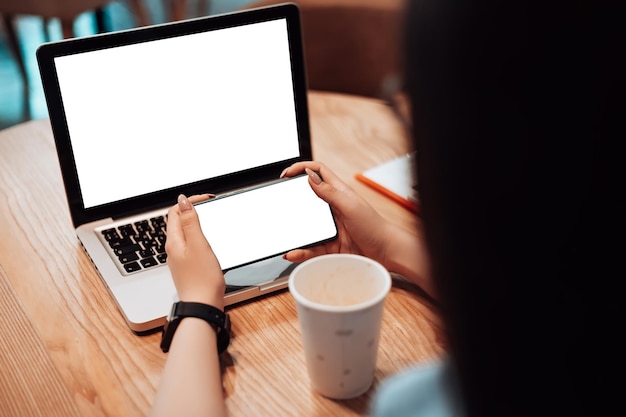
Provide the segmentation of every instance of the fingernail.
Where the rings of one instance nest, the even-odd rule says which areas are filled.
[[[314,171],[308,168],[305,168],[305,171],[309,177],[310,177],[314,184],[319,185],[322,181],[319,175]]]
[[[178,197],[178,203],[180,211],[182,212],[186,211],[191,210],[192,207],[191,204],[185,195],[181,194]]]
[[[285,168],[280,175],[279,178],[284,178],[284,175],[285,177],[287,170],[288,172],[288,168]]]
[[[212,198],[216,197],[216,194],[211,193],[207,193],[208,198]]]

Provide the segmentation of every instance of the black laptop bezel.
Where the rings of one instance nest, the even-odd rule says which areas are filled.
[[[308,112],[307,93],[300,14],[296,4],[288,3],[279,5],[145,27],[41,44],[36,54],[62,174],[72,221],[75,227],[94,221],[110,217],[116,219],[143,212],[167,207],[163,202],[175,203],[178,194],[183,193],[190,195],[210,192],[219,193],[276,179],[284,168],[295,162],[312,159],[312,153]],[[297,127],[299,139],[300,156],[268,165],[163,190],[91,208],[85,208],[82,197],[60,90],[54,58],[79,53],[202,32],[286,18],[290,50]]]

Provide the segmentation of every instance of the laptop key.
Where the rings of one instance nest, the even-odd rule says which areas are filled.
[[[145,220],[141,221],[135,222],[135,229],[139,232],[146,232],[151,230],[151,228],[147,220]]]
[[[163,216],[159,216],[157,217],[151,218],[150,221],[153,227],[156,228],[163,228],[167,225]]]
[[[133,244],[133,241],[129,238],[123,238],[125,239],[119,238],[115,238],[113,239],[108,241],[110,247],[113,248],[125,246],[129,246]]]
[[[137,233],[136,232],[132,224],[127,224],[118,227],[119,233],[120,233],[122,237],[126,237],[135,235]]]
[[[138,260],[139,258],[135,252],[131,252],[131,253],[122,254],[118,256],[118,258],[120,261],[120,262],[124,264],[129,262]]]
[[[119,234],[115,228],[111,228],[111,229],[104,230],[101,232],[107,242],[110,242],[114,240],[119,240],[120,238]]]
[[[129,273],[141,270],[141,267],[138,262],[131,262],[123,265],[125,270]]]
[[[141,265],[145,268],[147,268],[158,265],[158,264],[157,260],[153,257],[148,257],[150,258],[147,258],[140,260]]]
[[[139,245],[133,244],[134,245],[122,246],[113,248],[114,253],[119,256],[124,254],[133,253],[142,249]]]
[[[163,253],[156,256],[157,259],[161,264],[166,263],[167,259],[167,254],[165,253]]]

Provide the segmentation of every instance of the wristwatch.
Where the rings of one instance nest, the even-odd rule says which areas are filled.
[[[228,347],[230,340],[230,322],[229,315],[217,308],[207,304],[192,302],[186,302],[180,301],[173,304],[171,312],[163,329],[161,342],[160,346],[163,352],[168,352],[175,332],[181,320],[187,317],[194,317],[202,319],[208,322],[216,330],[217,338],[218,354],[223,353]]]

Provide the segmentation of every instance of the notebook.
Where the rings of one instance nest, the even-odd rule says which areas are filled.
[[[414,168],[414,161],[416,157],[415,151],[397,157],[358,173],[354,176],[358,180],[391,199],[414,213],[419,214],[420,210],[420,205],[418,189],[418,180]]]
[[[285,168],[296,161],[312,160],[299,10],[294,4],[281,5],[42,44],[36,52],[71,218],[78,238],[130,328],[137,333],[149,332],[163,325],[177,295],[166,261],[164,246],[168,208],[175,203],[178,194],[225,193],[275,180]],[[225,304],[230,305],[286,288],[288,275],[294,265],[279,256],[226,272]]]

